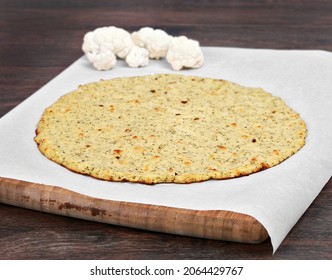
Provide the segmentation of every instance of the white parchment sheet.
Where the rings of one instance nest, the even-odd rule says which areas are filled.
[[[0,119],[0,176],[62,187],[80,193],[94,197],[114,200],[144,203],[200,210],[228,210],[251,215],[263,224],[271,238],[274,252],[291,229],[319,193],[331,176],[332,160],[332,53],[320,51],[274,50],[204,47],[205,65],[199,69],[176,72],[187,75],[195,75],[225,79],[247,86],[261,87],[284,100],[289,106],[299,113],[307,124],[308,132],[305,146],[293,156],[277,166],[249,176],[228,180],[202,182],[184,185],[170,184],[161,184],[150,186],[140,184],[108,182],[94,179],[71,172],[47,159],[38,150],[34,140],[36,126],[45,108],[53,103],[62,95],[76,88],[80,84],[115,77],[141,75],[156,73],[175,73],[166,61],[151,61],[147,67],[135,69],[129,67],[121,60],[112,70],[103,72],[93,69],[84,56],[80,58],[63,72],[10,112]]]

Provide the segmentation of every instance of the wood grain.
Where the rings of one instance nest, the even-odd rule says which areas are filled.
[[[83,195],[58,187],[36,184],[23,181],[5,178],[0,178],[0,202],[12,205],[45,212],[88,220],[160,232],[204,238],[257,244],[265,241],[268,237],[268,233],[260,223],[250,216],[239,213],[218,210],[212,211],[202,211],[143,204],[117,201],[100,199]]]
[[[243,0],[227,1],[190,0],[182,1],[168,0],[163,2],[147,0],[143,0],[133,6],[133,1],[123,0],[101,0],[97,1],[79,0],[14,0],[0,0],[0,117],[5,114],[66,68],[83,54],[80,49],[83,35],[88,31],[100,26],[115,25],[133,31],[143,26],[159,27],[174,35],[184,34],[199,41],[205,46],[288,49],[320,49],[332,51],[332,1],[320,0],[269,1],[263,0],[247,1]],[[285,239],[275,254],[271,255],[271,244],[269,240],[256,245],[190,237],[142,230],[84,220],[16,207],[0,203],[0,259],[332,259],[332,182],[331,178],[322,191]]]

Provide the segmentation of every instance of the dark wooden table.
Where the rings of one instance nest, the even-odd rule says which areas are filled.
[[[97,27],[114,25],[133,31],[145,26],[150,26],[163,29],[174,36],[184,34],[206,46],[221,46],[255,48],[298,49],[320,49],[332,51],[332,1],[295,0],[291,1],[156,1],[147,0],[132,1],[44,0],[0,0],[0,117],[9,111],[62,71],[83,54],[81,48],[82,39],[85,33]],[[289,234],[273,256],[269,240],[259,245],[250,245],[170,235],[126,228],[53,215],[0,204],[0,259],[332,259],[332,179],[325,187]]]

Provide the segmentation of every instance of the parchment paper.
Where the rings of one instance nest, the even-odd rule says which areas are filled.
[[[288,233],[318,194],[331,176],[332,164],[332,113],[332,54],[324,51],[270,50],[204,47],[205,63],[201,69],[180,71],[179,73],[230,80],[246,86],[261,87],[284,100],[289,106],[299,113],[307,124],[308,132],[305,146],[296,154],[277,166],[249,176],[229,180],[201,182],[187,185],[163,184],[152,186],[140,184],[105,182],[71,172],[47,159],[41,154],[33,140],[36,126],[45,108],[53,103],[62,95],[76,88],[79,84],[121,76],[143,75],[157,73],[175,73],[166,61],[151,61],[147,67],[135,69],[128,67],[123,61],[119,61],[115,68],[109,71],[101,72],[93,69],[85,57],[81,57],[63,72],[10,112],[0,119],[0,177],[4,177],[57,186],[94,197],[114,200],[152,204],[200,210],[229,210],[250,215],[262,223],[270,235],[274,252]]]

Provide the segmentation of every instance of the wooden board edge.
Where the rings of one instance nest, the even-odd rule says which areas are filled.
[[[0,202],[6,204],[39,211],[88,220],[122,226],[159,232],[181,235],[203,238],[245,243],[256,244],[263,242],[269,237],[267,232],[263,225],[251,216],[245,214],[222,210],[195,210],[146,204],[100,199],[80,194],[63,188],[28,182],[20,180],[5,178],[0,178]]]

